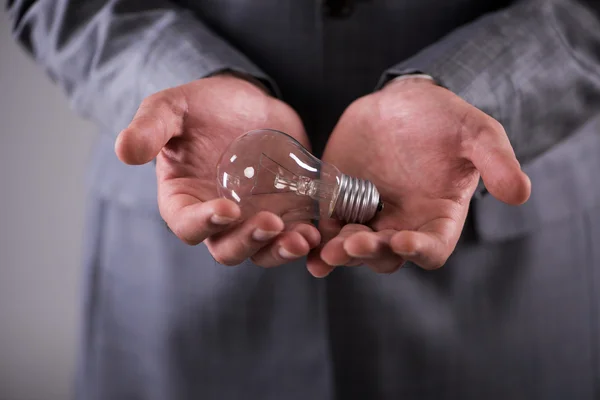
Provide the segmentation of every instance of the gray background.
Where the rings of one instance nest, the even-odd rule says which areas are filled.
[[[53,85],[42,70],[14,43],[2,1],[0,5],[0,373],[0,400],[43,400],[66,399],[70,397],[75,360],[79,315],[81,238],[85,197],[84,189],[85,167],[95,131],[92,125],[76,117],[69,109],[68,103],[58,87]]]

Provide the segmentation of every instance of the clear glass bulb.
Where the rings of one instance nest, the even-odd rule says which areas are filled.
[[[264,210],[277,214],[285,221],[335,218],[348,222],[363,223],[373,218],[383,207],[378,191],[371,182],[350,177],[340,172],[335,166],[321,161],[313,155],[291,136],[279,131],[268,129],[249,131],[236,139],[222,154],[217,167],[217,185],[220,196],[234,201],[240,205],[243,219]]]

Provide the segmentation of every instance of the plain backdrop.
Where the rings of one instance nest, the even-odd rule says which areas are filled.
[[[0,5],[0,400],[55,400],[70,399],[72,392],[72,378],[75,367],[79,318],[81,263],[81,237],[85,202],[84,179],[90,147],[95,135],[94,126],[76,116],[69,108],[68,101],[61,91],[13,40],[3,1]]]

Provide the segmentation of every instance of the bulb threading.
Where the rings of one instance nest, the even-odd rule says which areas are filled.
[[[367,180],[363,180],[342,174],[339,185],[337,198],[333,207],[332,213],[336,218],[349,223],[364,223],[370,220],[384,207],[380,200],[380,195],[377,189],[373,183]]]

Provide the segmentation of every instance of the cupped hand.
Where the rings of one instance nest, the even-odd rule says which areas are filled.
[[[256,264],[264,266],[275,266],[303,256],[320,242],[319,232],[309,223],[297,223],[288,226],[277,216],[268,212],[261,212],[245,220],[241,220],[241,211],[237,203],[218,197],[215,170],[220,155],[232,141],[247,131],[266,127],[286,132],[308,148],[308,142],[303,125],[297,114],[286,104],[270,96],[257,86],[245,80],[231,75],[224,74],[202,79],[154,94],[143,101],[129,126],[119,134],[114,148],[120,160],[131,165],[145,164],[155,159],[158,185],[158,204],[161,215],[173,233],[186,243],[192,245],[205,242],[215,260],[226,265],[236,265],[251,257]]]
[[[501,201],[513,205],[523,204],[528,198],[531,190],[529,179],[522,171],[506,134],[501,124],[448,90],[424,78],[411,78],[390,83],[381,90],[359,99],[349,106],[340,119],[329,140],[322,159],[335,165],[344,173],[372,181],[377,187],[385,204],[383,211],[366,226],[353,224],[342,227],[327,221],[320,224],[325,245],[310,254],[308,268],[314,276],[325,276],[336,266],[366,265],[380,273],[394,272],[408,260],[428,270],[441,267],[455,249],[466,219],[470,202],[481,177],[489,193]]]

